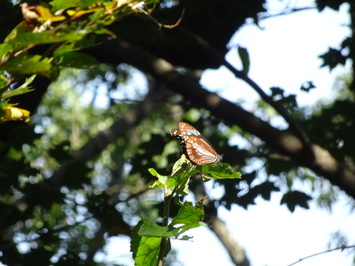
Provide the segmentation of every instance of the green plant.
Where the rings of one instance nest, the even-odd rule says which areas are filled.
[[[131,243],[131,249],[135,261],[135,265],[163,265],[163,258],[167,255],[171,248],[170,239],[174,238],[182,240],[187,240],[192,238],[184,234],[187,230],[205,225],[202,221],[204,213],[202,200],[195,204],[188,201],[181,202],[180,197],[189,194],[189,182],[191,177],[198,175],[206,182],[212,178],[219,179],[232,179],[241,178],[241,174],[228,164],[219,162],[200,166],[192,165],[190,161],[183,155],[174,165],[171,174],[167,176],[161,175],[154,169],[150,167],[149,172],[158,179],[149,188],[164,188],[164,208],[162,225],[159,225],[142,213],[142,220],[135,226]],[[170,213],[170,207],[172,201],[179,206],[179,210],[176,216],[169,221]]]
[[[92,0],[86,1],[74,1],[54,0],[50,2],[51,6],[44,4],[31,6],[26,3],[21,4],[23,21],[11,31],[0,46],[0,121],[20,120],[26,122],[30,121],[30,112],[25,109],[14,107],[18,103],[10,103],[10,98],[33,91],[31,84],[37,75],[56,81],[62,68],[66,67],[79,68],[83,69],[96,67],[98,63],[93,57],[77,51],[99,44],[103,39],[116,38],[116,35],[107,28],[111,24],[134,12],[148,13],[142,9],[147,5],[155,3],[155,0],[142,1],[134,0],[119,1],[115,0],[111,1]]]

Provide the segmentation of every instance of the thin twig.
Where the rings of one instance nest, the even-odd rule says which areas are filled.
[[[292,162],[292,161],[291,157],[280,154],[274,153],[273,153],[255,152],[253,153],[247,153],[246,156],[248,158],[253,158],[255,157],[260,158],[264,158],[269,159],[282,161],[287,162]]]
[[[281,16],[289,15],[292,13],[309,10],[314,10],[318,7],[316,6],[308,6],[310,7],[292,8],[286,8],[282,11],[278,13],[274,14],[270,14],[266,12],[265,13],[261,13],[258,17],[258,21],[263,20],[271,18],[273,18]]]
[[[351,248],[355,248],[355,245],[351,245],[353,246],[342,246],[335,248],[327,250],[310,255],[303,258],[300,258],[299,260],[292,263],[287,266],[291,266],[296,264],[302,261],[310,258],[313,257],[327,253],[338,250],[344,251],[343,250]]]

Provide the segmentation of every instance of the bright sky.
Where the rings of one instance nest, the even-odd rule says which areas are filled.
[[[267,93],[270,86],[279,86],[283,88],[289,93],[297,93],[299,104],[303,106],[313,103],[320,99],[330,99],[333,95],[331,91],[335,77],[345,71],[341,68],[337,68],[335,72],[330,73],[327,67],[320,69],[321,62],[317,56],[327,51],[329,47],[337,48],[344,37],[349,35],[349,18],[347,14],[348,6],[343,5],[339,13],[326,9],[320,14],[315,10],[309,10],[286,16],[282,16],[262,21],[260,25],[264,30],[252,25],[244,27],[236,34],[231,42],[231,46],[240,45],[247,48],[251,59],[250,75]],[[326,250],[332,234],[339,230],[348,237],[349,244],[355,244],[355,215],[351,215],[346,196],[341,196],[332,213],[319,209],[313,202],[309,211],[297,207],[294,213],[290,213],[286,207],[279,205],[281,195],[274,193],[270,202],[258,199],[256,205],[249,207],[247,211],[235,205],[230,213],[222,208],[219,209],[219,217],[224,220],[236,240],[244,247],[253,266],[260,266],[267,265],[274,266],[288,265],[306,256]],[[178,257],[184,266],[207,265],[232,265],[226,252],[217,239],[206,227],[188,231],[188,235],[194,236],[193,241],[173,241],[172,246],[178,250]],[[202,81],[204,86],[226,98],[232,101],[243,100],[243,106],[251,111],[253,101],[258,98],[250,87],[235,78],[225,69],[206,71]],[[128,238],[111,238],[107,249],[109,256],[104,259],[101,255],[96,257],[125,265],[132,265]],[[297,263],[296,266],[320,265],[324,266],[343,265],[352,265],[352,255],[348,255],[348,251],[336,251]],[[313,90],[309,93],[299,92],[302,83],[309,80],[313,80],[318,89]],[[237,52],[234,48],[227,57],[231,63],[240,68]],[[309,0],[297,1],[298,6],[308,6]],[[221,193],[218,188],[211,191],[211,196]],[[274,1],[281,4],[285,1]]]

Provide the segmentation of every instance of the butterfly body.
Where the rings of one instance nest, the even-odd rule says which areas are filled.
[[[205,137],[197,130],[192,126],[183,122],[179,122],[179,129],[174,129],[170,131],[170,134],[178,140],[185,154],[190,161],[194,164],[199,165],[203,165],[221,161],[223,156],[218,154],[213,147]]]

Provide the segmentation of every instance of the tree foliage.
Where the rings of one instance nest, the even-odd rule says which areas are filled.
[[[140,244],[142,240],[158,247],[162,238],[179,236],[181,232],[199,225],[202,216],[225,245],[233,261],[239,265],[249,265],[244,253],[233,253],[233,245],[228,244],[215,228],[222,226],[217,215],[217,208],[222,206],[229,209],[235,204],[245,208],[255,203],[257,196],[269,201],[272,193],[283,193],[281,201],[292,213],[297,207],[308,208],[309,200],[316,200],[330,208],[338,193],[345,193],[351,198],[355,198],[354,107],[355,84],[351,78],[340,83],[338,98],[311,110],[298,108],[297,98],[275,84],[269,95],[248,76],[250,60],[247,49],[242,47],[238,49],[244,67],[240,71],[226,61],[227,44],[233,34],[250,18],[257,24],[260,17],[266,14],[264,1],[257,0],[247,1],[216,0],[144,1],[55,0],[39,3],[35,1],[13,4],[9,1],[0,2],[0,18],[3,26],[0,31],[0,92],[1,96],[0,153],[0,213],[0,261],[9,265],[93,265],[95,254],[101,251],[110,236],[133,236],[132,251],[136,258],[147,251]],[[221,179],[232,175],[231,167],[213,168],[206,166],[189,174],[179,196],[170,207],[171,226],[158,224],[164,216],[162,188],[174,189],[181,181],[167,178],[180,152],[179,145],[166,134],[181,120],[194,124],[224,155],[224,162],[244,174],[242,179]],[[281,130],[238,105],[204,89],[199,82],[201,70],[224,66],[239,79],[243,80],[260,95],[259,110],[266,111],[271,109],[288,124],[287,129]],[[329,69],[354,61],[354,39],[346,38],[339,48],[332,48],[320,57]],[[199,175],[224,189],[224,193],[219,199],[210,200],[201,178],[189,177]],[[351,1],[316,1],[316,7],[320,12],[325,8],[339,9],[340,5]],[[310,182],[313,191],[299,191],[293,187],[298,180]],[[238,135],[248,141],[248,148],[230,144],[230,139]],[[189,191],[195,196],[197,204],[180,203]],[[309,80],[299,90],[307,91],[318,88]],[[259,160],[263,165],[262,170],[251,167],[253,160]],[[291,8],[287,13],[299,11]]]

